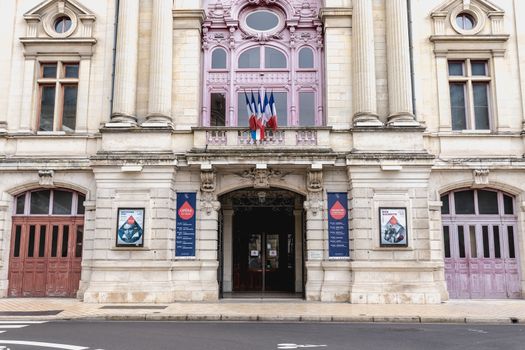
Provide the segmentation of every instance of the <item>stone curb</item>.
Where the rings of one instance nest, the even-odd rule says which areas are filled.
[[[19,321],[23,322],[24,320],[45,321],[91,320],[96,321],[175,321],[208,322],[212,321],[237,322],[279,322],[283,323],[290,322],[301,322],[306,323],[310,322],[357,323],[393,323],[448,324],[525,324],[525,319],[513,317],[488,317],[484,318],[476,317],[460,317],[456,316],[452,317],[426,316],[371,316],[367,315],[353,316],[309,315],[251,315],[241,314],[237,315],[233,314],[164,314],[158,313],[154,314],[142,313],[137,314],[106,314],[78,316],[12,316],[0,317],[0,320],[9,321]]]

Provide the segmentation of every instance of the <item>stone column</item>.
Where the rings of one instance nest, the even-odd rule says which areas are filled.
[[[153,6],[151,40],[150,70],[149,91],[149,99],[147,123],[159,123],[164,124],[171,123],[172,80],[173,50],[173,0],[153,0]]]
[[[139,0],[121,0],[119,10],[115,70],[114,85],[113,108],[111,123],[125,123],[136,124],[136,98],[137,80],[138,58],[139,15]]]
[[[353,7],[352,26],[353,30],[352,34],[353,88],[353,104],[354,108],[353,119],[354,126],[359,127],[365,127],[370,126],[377,127],[383,125],[377,115],[376,90],[375,58],[374,43],[374,34],[372,4],[373,2],[369,0],[353,0]]]
[[[413,114],[411,71],[410,66],[410,53],[407,0],[390,0],[386,2],[386,32],[388,81],[389,103],[389,110],[388,125],[393,126],[418,126]]]

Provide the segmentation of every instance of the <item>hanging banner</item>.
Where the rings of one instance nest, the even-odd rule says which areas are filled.
[[[181,258],[191,258],[195,257],[196,235],[196,192],[189,192],[187,193],[177,193],[177,204],[176,227],[176,243],[175,256]]]
[[[342,192],[340,193],[327,193],[328,199],[328,223],[329,257],[331,259],[349,259],[349,245],[348,222],[348,204],[347,193]]]

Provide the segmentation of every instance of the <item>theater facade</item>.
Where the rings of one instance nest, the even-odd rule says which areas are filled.
[[[74,297],[89,302],[112,303],[214,301],[224,298],[295,298],[322,302],[436,304],[450,299],[523,298],[525,286],[525,170],[525,20],[525,3],[515,0],[19,0],[1,2],[0,113],[0,297]],[[252,96],[264,106],[265,97],[273,101],[278,128],[267,127],[259,140],[249,131]]]

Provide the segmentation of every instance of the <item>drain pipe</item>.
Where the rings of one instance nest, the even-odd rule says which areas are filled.
[[[114,33],[112,53],[113,53],[112,62],[111,85],[110,110],[110,120],[113,114],[113,104],[115,88],[116,61],[116,51],[118,31],[119,21],[119,16],[120,0],[114,0],[116,1],[115,5],[116,9],[115,8],[114,29]]]
[[[411,80],[411,86],[412,96],[413,110],[412,112],[417,121],[416,112],[416,106],[415,83],[414,57],[413,34],[412,8],[412,0],[407,0],[408,21],[409,49],[410,62]]]

